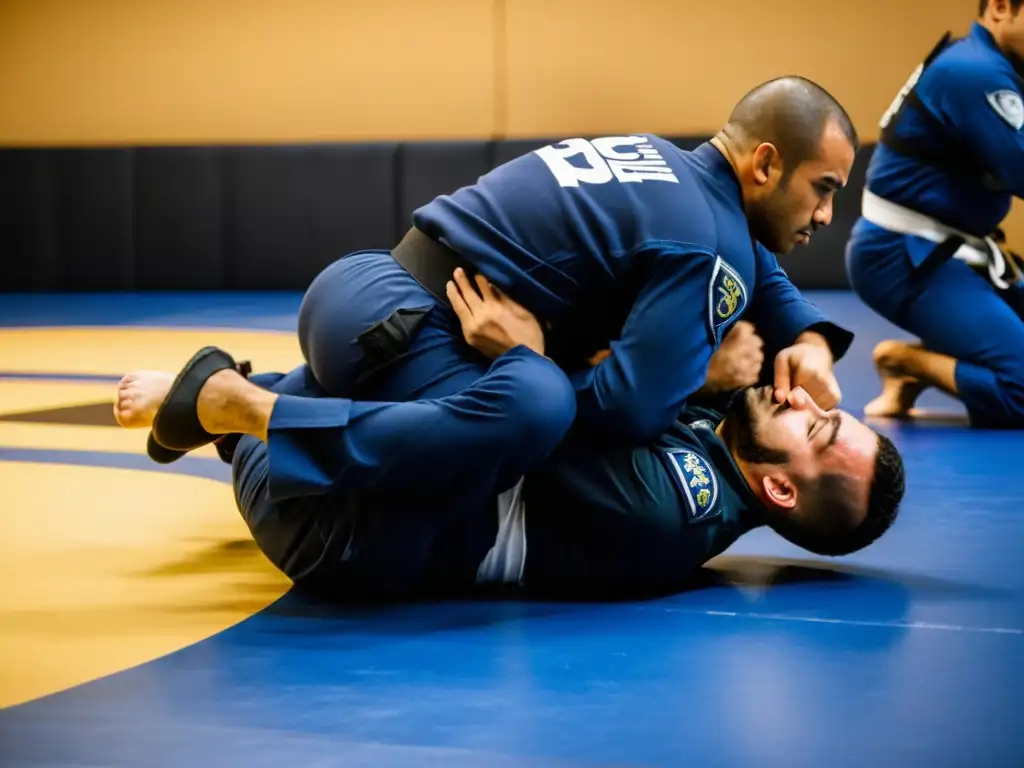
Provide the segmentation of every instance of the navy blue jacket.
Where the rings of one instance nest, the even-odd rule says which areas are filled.
[[[672,424],[690,395],[704,383],[708,361],[730,326],[743,315],[754,322],[770,347],[783,349],[808,327],[820,330],[829,340],[837,359],[845,353],[853,336],[828,323],[820,311],[798,294],[770,252],[754,243],[744,213],[738,179],[722,154],[710,142],[689,153],[659,137],[647,135],[569,140],[528,153],[494,169],[475,184],[439,197],[414,212],[414,226],[450,247],[545,323],[551,356],[573,374],[580,422],[635,441],[655,438]],[[585,355],[610,344],[612,355],[595,368],[583,364]]]
[[[997,47],[991,33],[975,21],[968,36],[951,43],[923,68],[915,71],[881,121],[884,128],[896,117],[889,130],[896,139],[908,142],[916,152],[932,152],[939,158],[937,162],[878,144],[867,172],[867,186],[873,193],[979,237],[993,232],[1010,210],[1013,196],[1024,196],[1024,103],[1021,78],[1013,64]],[[918,262],[930,251],[930,247],[918,255]]]
[[[617,594],[651,594],[678,589],[691,582],[701,566],[730,547],[742,535],[765,524],[763,508],[748,486],[724,441],[715,432],[724,414],[707,408],[687,408],[669,430],[653,443],[637,447],[617,443],[606,445],[592,443],[583,433],[571,436],[539,470],[527,476],[524,488],[527,533],[526,562],[523,586],[533,593],[607,597]]]

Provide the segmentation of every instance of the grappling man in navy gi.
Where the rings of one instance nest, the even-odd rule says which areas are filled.
[[[823,414],[841,399],[832,369],[853,335],[831,323],[788,282],[773,253],[786,253],[831,219],[832,197],[846,182],[857,146],[856,133],[841,106],[820,87],[798,77],[766,82],[746,95],[716,138],[689,153],[653,135],[568,140],[537,150],[498,167],[475,184],[436,199],[414,213],[414,227],[394,250],[351,253],[326,269],[311,285],[299,314],[299,339],[306,362],[287,374],[245,375],[228,353],[214,348],[202,349],[176,377],[145,372],[128,375],[119,387],[116,415],[125,427],[152,427],[149,445],[152,458],[167,462],[213,440],[234,471],[236,501],[251,531],[268,558],[293,580],[339,593],[409,594],[428,585],[462,585],[488,579],[486,560],[507,532],[525,478],[542,468],[561,444],[625,450],[652,444],[674,428],[689,399],[704,387],[710,359],[740,317],[752,320],[765,346],[773,378],[760,405],[784,414],[813,406]],[[836,412],[809,425],[825,451],[840,446],[844,472],[866,489],[887,448],[873,433],[853,451],[838,436],[845,419]],[[504,321],[469,345],[453,305],[470,275],[498,295]],[[867,492],[846,504],[847,486],[817,485],[809,492],[844,531],[857,528],[868,505]],[[693,512],[721,502],[711,489],[699,488]],[[782,481],[771,493],[787,504],[796,498],[796,484]]]

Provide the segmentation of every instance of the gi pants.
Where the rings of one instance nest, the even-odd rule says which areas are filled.
[[[1017,288],[1001,294],[983,272],[955,258],[916,267],[936,245],[922,238],[893,233],[862,220],[855,227],[846,250],[846,266],[853,290],[868,306],[894,324],[919,338],[926,348],[957,359],[955,377],[958,393],[974,426],[986,428],[1024,428],[1024,302]]]
[[[553,363],[521,346],[500,357],[478,381],[459,393],[432,400],[397,403],[358,402],[328,397],[304,365],[285,376],[254,377],[255,382],[280,395],[271,414],[267,443],[249,435],[240,438],[232,459],[235,501],[253,537],[270,561],[297,584],[335,595],[405,596],[429,585],[432,575],[447,568],[434,539],[465,516],[471,526],[491,531],[491,538],[479,540],[460,574],[446,573],[444,578],[467,581],[491,545],[496,528],[495,497],[537,466],[556,446],[573,421],[573,393],[563,373]]]

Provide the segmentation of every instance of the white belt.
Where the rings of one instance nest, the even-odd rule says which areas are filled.
[[[960,237],[965,241],[952,256],[973,266],[987,266],[991,281],[1002,290],[1010,286],[1002,277],[1007,267],[1002,251],[991,237],[980,238],[948,226],[930,217],[899,205],[878,196],[865,188],[862,197],[862,216],[870,222],[882,228],[902,234],[916,236],[938,244],[952,237]]]

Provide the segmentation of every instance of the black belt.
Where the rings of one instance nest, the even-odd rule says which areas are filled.
[[[444,306],[452,306],[447,296],[446,285],[453,277],[455,270],[461,267],[470,279],[479,271],[454,250],[435,240],[414,227],[409,230],[400,242],[391,252],[396,261],[400,264],[430,293]],[[554,328],[549,321],[537,316],[538,321],[547,332]],[[519,301],[510,292],[506,291],[509,298]]]
[[[935,246],[917,267],[914,271],[921,275],[932,272],[939,267],[952,258],[956,252],[966,241],[962,236],[956,235],[951,235],[943,241]]]
[[[411,228],[392,252],[393,257],[429,292],[442,304],[450,305],[446,292],[446,285],[451,280],[456,269],[461,267],[470,278],[476,270],[453,250],[428,236],[416,228]]]

